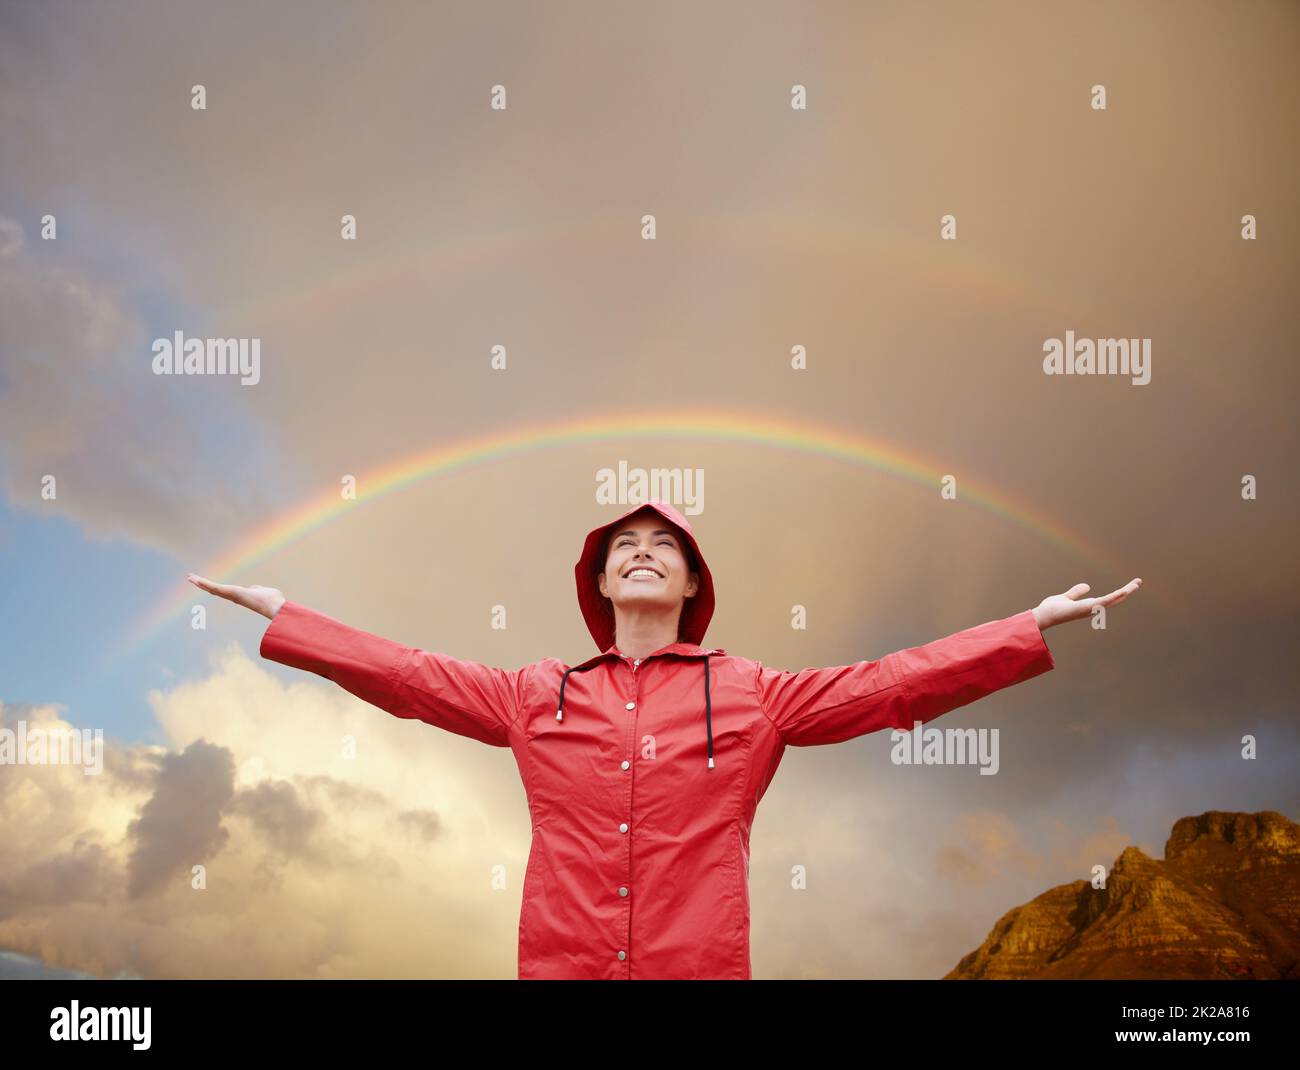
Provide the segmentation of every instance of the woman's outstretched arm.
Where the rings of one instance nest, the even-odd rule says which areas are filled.
[[[924,722],[997,691],[1051,670],[1055,662],[1042,634],[1047,627],[1088,616],[1095,605],[1118,605],[1142,585],[1137,577],[1126,586],[1100,598],[1083,598],[1089,585],[1081,583],[1060,594],[1047,597],[1038,606],[998,621],[991,621],[921,646],[897,651],[879,659],[826,668],[807,668],[794,673],[757,664],[755,683],[761,706],[785,743],[801,747],[837,743],[889,727],[909,732],[917,721]]]
[[[510,746],[509,732],[519,715],[524,670],[505,670],[405,645],[348,625],[288,599],[277,588],[220,584],[190,573],[189,580],[202,589],[258,612],[272,620],[259,645],[262,657],[328,678],[354,695],[398,717],[418,719],[439,728],[495,746]]]

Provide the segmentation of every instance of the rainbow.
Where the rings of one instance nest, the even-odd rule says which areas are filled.
[[[1075,325],[1096,324],[1100,333],[1142,334],[1151,309],[1111,294],[1103,297],[1051,279],[1039,267],[997,256],[975,241],[942,241],[877,218],[715,207],[707,213],[682,212],[671,221],[675,238],[749,252],[761,258],[805,258],[819,264],[885,264],[893,276],[911,272],[932,294],[955,293],[985,308],[1018,308],[1029,302],[1037,308],[1047,337]],[[407,227],[385,245],[377,260],[357,256],[321,257],[303,270],[285,275],[285,286],[256,289],[221,312],[222,335],[257,336],[269,321],[332,315],[417,279],[461,278],[470,273],[542,258],[546,263],[574,253],[575,246],[607,252],[638,238],[639,216],[622,211],[584,211],[572,218],[535,218],[491,234],[442,230],[433,238],[418,227]],[[1230,404],[1243,414],[1252,404],[1243,377],[1219,376],[1209,362],[1180,359],[1176,373],[1181,384],[1195,388],[1218,409]]]
[[[255,530],[197,572],[218,581],[234,577],[359,506],[436,476],[546,448],[630,438],[675,438],[766,446],[864,466],[919,484],[932,494],[939,486],[943,470],[917,453],[907,453],[867,436],[793,421],[777,416],[708,409],[695,411],[631,412],[545,423],[491,433],[425,449],[358,477],[356,499],[344,500],[335,485]],[[1130,578],[1121,562],[1044,514],[963,476],[960,482],[960,501],[979,507],[1113,577]],[[166,592],[129,633],[122,654],[149,641],[204,594],[184,580]]]
[[[716,208],[705,214],[688,212],[672,217],[675,240],[694,241],[718,247],[752,251],[755,255],[811,257],[822,263],[849,256],[887,265],[891,273],[910,270],[922,275],[930,288],[950,289],[987,302],[1033,303],[1079,323],[1115,316],[1115,306],[1098,307],[1086,294],[1054,284],[1035,269],[993,256],[975,242],[927,240],[882,220],[766,210],[759,212]],[[280,318],[331,313],[412,279],[461,278],[467,273],[525,261],[530,257],[555,259],[581,246],[610,252],[631,241],[640,245],[638,215],[619,211],[584,212],[576,218],[535,219],[492,234],[440,232],[434,240],[413,226],[384,243],[382,259],[325,258],[287,277],[278,289],[259,289],[222,310],[221,318],[227,333],[254,332],[268,315]]]

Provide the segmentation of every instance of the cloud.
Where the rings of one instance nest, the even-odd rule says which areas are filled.
[[[212,430],[215,413],[203,410],[198,394],[183,403],[167,398],[150,368],[150,338],[122,289],[51,255],[38,256],[25,246],[21,224],[0,215],[0,426],[5,427],[0,453],[3,488],[10,500],[30,511],[73,519],[95,538],[127,537],[154,547],[209,546],[216,535],[237,530],[257,508],[266,506],[255,483],[219,464],[221,437]],[[219,501],[213,494],[230,479],[240,482],[240,502]],[[45,476],[54,476],[56,496],[48,500],[41,495]]]
[[[963,812],[952,823],[948,833],[949,841],[940,845],[933,854],[933,867],[948,880],[961,885],[980,885],[1002,882],[1005,888],[1032,886],[1036,893],[1068,879],[1087,879],[1094,864],[1109,866],[1125,847],[1138,841],[1113,815],[1099,814],[1070,819],[1039,812],[1031,822],[1016,822],[1009,813],[994,811]]]
[[[71,980],[92,979],[93,975],[80,971],[68,970],[51,967],[35,958],[7,951],[0,951],[0,980]]]
[[[112,857],[103,845],[79,838],[68,847],[41,859],[12,874],[10,878],[0,883],[0,920],[19,913],[24,905],[37,902],[49,907],[78,902],[104,902],[115,875]]]
[[[154,793],[141,809],[140,816],[128,826],[127,833],[134,844],[128,863],[129,895],[135,897],[149,893],[186,864],[218,854],[229,839],[229,833],[221,824],[221,815],[232,801],[234,765],[230,750],[197,740],[179,754],[167,754],[161,761]],[[257,796],[274,789],[262,784],[254,792]]]
[[[312,683],[283,683],[232,646],[216,655],[210,676],[151,696],[166,743],[156,746],[105,741],[104,771],[96,777],[70,766],[12,766],[0,778],[0,946],[39,959],[51,969],[157,977],[514,976],[520,887],[527,855],[527,810],[504,828],[478,806],[456,749],[479,746],[387,715],[334,688]],[[0,705],[0,727],[73,728],[57,706]],[[496,752],[500,779],[517,779],[508,753]],[[493,866],[505,867],[506,891],[492,888]],[[206,888],[192,888],[191,866],[203,865]],[[343,736],[353,736],[357,758],[342,758]]]
[[[313,858],[310,848],[310,839],[320,824],[321,812],[309,808],[293,783],[281,781],[260,783],[239,793],[234,810],[250,821],[256,831],[281,858]]]
[[[1045,860],[1029,846],[1020,827],[1007,814],[993,811],[962,813],[953,824],[952,833],[959,842],[945,844],[936,850],[933,861],[935,869],[949,880],[964,884],[979,884],[1005,878],[1009,872],[1035,878],[1045,872]]]
[[[14,255],[22,246],[24,241],[24,235],[22,227],[17,221],[0,216],[0,257],[6,257]]]
[[[1080,879],[1090,879],[1092,868],[1097,865],[1102,865],[1109,869],[1115,860],[1126,847],[1138,841],[1114,816],[1101,816],[1097,822],[1101,827],[1066,829],[1064,822],[1058,821],[1052,823],[1062,831],[1053,836],[1053,842],[1060,845],[1056,855],[1057,862]]]

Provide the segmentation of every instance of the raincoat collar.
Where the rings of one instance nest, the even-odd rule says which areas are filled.
[[[722,648],[706,648],[694,643],[677,642],[659,649],[639,660],[643,662],[655,657],[667,654],[675,654],[688,657],[697,657],[707,655],[725,655],[726,651]],[[608,656],[625,657],[615,644],[611,644],[606,650],[573,667],[573,670],[584,670]]]
[[[720,648],[704,648],[692,643],[677,642],[654,652],[641,661],[667,654],[701,658],[703,670],[705,724],[707,745],[708,769],[715,769],[711,715],[711,700],[709,658],[714,655],[722,655],[726,652]],[[627,658],[612,644],[606,650],[583,663],[566,669],[562,675],[558,698],[557,721],[564,722],[564,695],[570,673],[589,671],[610,656]]]

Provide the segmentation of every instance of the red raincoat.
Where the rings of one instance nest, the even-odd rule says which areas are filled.
[[[519,979],[750,979],[749,840],[756,809],[787,747],[837,743],[885,728],[905,729],[1053,668],[1055,663],[1030,610],[875,660],[790,672],[700,645],[714,606],[713,582],[686,518],[668,504],[639,505],[590,533],[575,571],[583,614],[601,653],[573,668],[552,657],[510,671],[411,647],[361,631],[292,601],[285,603],[262,636],[261,656],[319,674],[383,710],[514,751],[532,818],[532,842],[522,893],[517,965]],[[595,581],[611,526],[649,507],[680,529],[693,554],[701,587],[683,606],[680,640],[636,661],[616,650],[610,602],[599,595]]]

